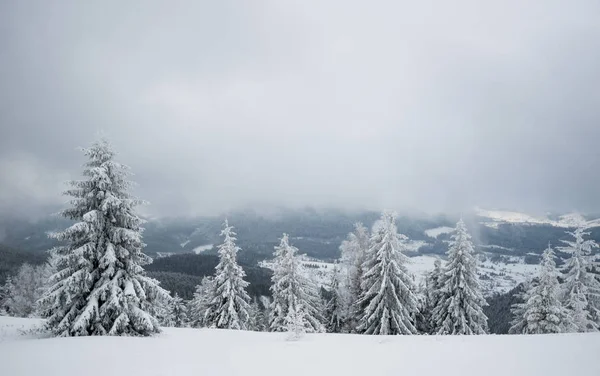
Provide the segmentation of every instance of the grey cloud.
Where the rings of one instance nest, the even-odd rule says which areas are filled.
[[[77,176],[82,159],[75,147],[88,145],[100,130],[111,138],[123,162],[131,165],[139,186],[136,193],[154,204],[146,210],[158,215],[212,214],[243,205],[275,204],[408,209],[437,212],[462,210],[475,205],[527,210],[600,210],[598,194],[600,158],[599,94],[600,8],[599,2],[520,1],[462,2],[318,2],[125,2],[24,2],[0,4],[0,125],[1,207],[61,203],[59,183],[67,176]]]

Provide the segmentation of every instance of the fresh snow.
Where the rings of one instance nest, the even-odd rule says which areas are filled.
[[[444,226],[440,226],[442,227],[438,227],[426,230],[424,232],[425,235],[431,238],[437,238],[438,236],[452,232],[455,228]]]
[[[184,247],[191,242],[190,241],[189,239],[185,241],[181,243],[180,244],[181,248],[185,248]]]
[[[84,337],[35,339],[16,336],[15,328],[27,329],[37,324],[38,320],[0,317],[0,333],[10,333],[0,341],[0,362],[3,375],[18,376],[58,375],[63,376],[88,376],[175,375],[179,376],[216,375],[226,376],[239,375],[249,376],[352,375],[492,376],[523,375],[534,376],[600,375],[600,362],[594,361],[600,351],[600,333],[544,335],[422,336],[378,336],[335,334],[308,334],[296,341],[288,341],[288,333],[265,333],[229,330],[163,328],[163,333],[151,338],[133,337]],[[110,359],[99,363],[99,359]]]
[[[199,246],[194,248],[193,251],[195,254],[199,254],[205,251],[209,250],[213,248],[213,244],[207,244],[209,245],[205,245]]]

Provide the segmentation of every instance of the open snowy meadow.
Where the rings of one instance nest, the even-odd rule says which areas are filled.
[[[578,334],[502,336],[377,336],[330,334],[308,334],[296,341],[288,340],[288,334],[225,330],[165,328],[161,334],[151,338],[131,337],[97,337],[41,338],[21,333],[41,322],[41,320],[0,317],[0,373],[4,376],[105,376],[224,375],[288,375],[385,375],[504,376],[527,375],[553,376],[600,375],[600,363],[597,358],[600,353],[600,333]]]

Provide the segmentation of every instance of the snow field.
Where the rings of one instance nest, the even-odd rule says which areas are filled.
[[[223,375],[265,376],[336,375],[352,376],[356,375],[483,376],[533,376],[600,375],[600,362],[595,361],[600,350],[600,333],[532,336],[376,336],[333,334],[308,334],[296,341],[288,341],[286,333],[267,333],[227,330],[165,328],[162,334],[150,338],[132,337],[92,337],[36,339],[11,336],[0,341],[0,360],[2,375],[13,376],[106,376]],[[7,333],[6,328],[26,328],[38,324],[39,320],[0,317],[0,333]]]

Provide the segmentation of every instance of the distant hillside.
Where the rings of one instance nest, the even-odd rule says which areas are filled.
[[[303,253],[313,258],[325,261],[331,261],[340,257],[339,247],[356,222],[361,222],[370,228],[379,217],[381,213],[371,211],[349,212],[338,210],[318,210],[308,208],[300,210],[281,210],[264,215],[253,210],[235,211],[226,215],[237,233],[238,243],[243,250],[239,255],[240,262],[251,265],[272,257],[274,247],[284,232],[289,234],[291,242]],[[566,225],[584,217],[573,215],[544,218],[539,218],[513,212],[488,212],[484,214],[490,217],[474,216],[469,218],[468,226],[479,251],[487,253],[491,259],[505,257],[520,257],[527,263],[538,263],[538,256],[549,242],[558,247],[563,239],[568,238]],[[146,223],[143,238],[146,245],[145,252],[152,257],[196,252],[209,255],[215,253],[213,246],[220,243],[219,233],[224,216],[214,217],[151,219]],[[411,256],[426,254],[443,255],[447,250],[449,237],[448,228],[453,228],[456,218],[441,216],[403,216],[401,212],[397,222],[398,231],[408,236],[414,247]],[[0,243],[21,250],[41,253],[57,245],[55,241],[47,237],[48,232],[63,229],[71,223],[55,216],[32,222],[0,217]],[[593,240],[600,241],[600,227],[590,228]],[[566,256],[557,251],[560,257]]]

